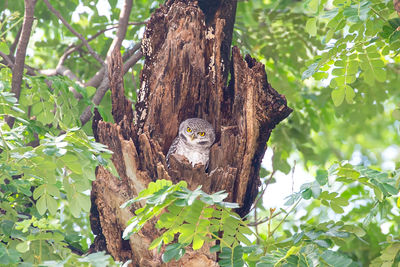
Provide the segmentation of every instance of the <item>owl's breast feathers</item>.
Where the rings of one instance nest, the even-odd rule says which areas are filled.
[[[169,166],[169,156],[172,154],[176,154],[181,155],[186,157],[192,165],[193,166],[196,164],[200,163],[206,166],[207,167],[208,166],[209,156],[209,150],[191,145],[189,145],[185,142],[178,135],[174,140],[170,147],[166,158],[168,166]]]

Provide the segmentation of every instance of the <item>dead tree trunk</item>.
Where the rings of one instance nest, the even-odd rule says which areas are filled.
[[[131,259],[133,266],[162,266],[161,256],[155,251],[148,251],[148,246],[158,233],[154,226],[149,224],[138,234],[125,241],[121,237],[127,221],[138,206],[123,210],[118,207],[126,201],[134,197],[152,181],[157,179],[186,180],[192,190],[201,184],[204,191],[210,193],[222,190],[229,192],[228,201],[236,202],[242,207],[236,211],[243,216],[248,212],[257,194],[260,183],[259,170],[271,131],[276,125],[290,114],[291,109],[287,107],[285,97],[277,93],[268,83],[264,65],[247,55],[244,60],[237,47],[230,48],[237,1],[195,0],[169,0],[156,11],[147,24],[142,44],[145,60],[141,76],[141,85],[134,113],[131,103],[124,97],[122,63],[118,50],[113,53],[109,69],[114,123],[103,122],[97,112],[93,121],[93,130],[97,141],[107,145],[114,153],[112,159],[121,178],[117,179],[102,167],[97,168],[96,179],[93,183],[91,221],[93,231],[97,236],[93,246],[94,250],[107,250],[116,260],[123,261]],[[198,117],[208,120],[216,130],[216,143],[211,147],[209,173],[205,173],[202,167],[193,168],[187,160],[180,160],[172,156],[170,160],[170,170],[166,166],[165,155],[177,133],[180,122],[191,117]],[[189,251],[178,263],[172,262],[167,266],[215,266],[216,257],[205,250]]]

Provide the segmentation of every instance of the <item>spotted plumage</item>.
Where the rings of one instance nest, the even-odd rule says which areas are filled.
[[[180,124],[178,134],[171,145],[167,154],[167,164],[169,161],[169,156],[172,154],[176,154],[184,156],[191,162],[192,166],[198,163],[205,165],[207,169],[209,158],[209,153],[211,145],[215,142],[215,132],[212,125],[206,121],[202,119],[198,118],[191,118],[184,121]]]

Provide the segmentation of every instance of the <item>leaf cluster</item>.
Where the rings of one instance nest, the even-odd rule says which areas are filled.
[[[86,218],[81,217],[82,213],[88,213],[91,205],[87,192],[91,189],[91,181],[95,180],[94,171],[96,166],[101,165],[112,170],[110,162],[111,152],[104,146],[96,142],[82,130],[70,125],[75,125],[74,119],[75,106],[71,104],[72,98],[68,94],[71,83],[62,78],[52,78],[53,92],[44,86],[44,79],[40,77],[25,77],[25,81],[29,84],[23,91],[27,95],[24,99],[18,102],[14,95],[10,93],[11,81],[10,73],[7,68],[1,68],[0,73],[0,152],[0,208],[2,212],[0,219],[0,238],[2,242],[0,246],[0,259],[7,264],[14,264],[21,261],[35,263],[39,263],[49,260],[63,261],[71,251],[68,246],[72,246],[81,251],[87,249],[88,243],[79,235],[64,231],[62,227],[70,230],[75,227],[84,228],[83,232],[89,233]],[[14,127],[10,128],[4,119],[11,114],[16,120]],[[70,216],[78,219],[72,221],[64,220],[60,223],[60,209],[66,217]],[[50,106],[45,99],[50,99]],[[54,105],[59,107],[55,112]],[[78,258],[76,254],[71,260]]]
[[[144,205],[135,211],[136,215],[130,219],[124,233],[126,239],[139,232],[149,220],[157,219],[156,228],[160,230],[160,235],[150,244],[149,249],[156,249],[161,254],[164,262],[180,259],[189,247],[194,250],[198,250],[207,243],[211,252],[218,252],[219,264],[223,266],[242,266],[246,263],[250,266],[324,266],[355,266],[364,259],[357,258],[346,250],[346,244],[356,241],[367,242],[362,238],[369,238],[369,233],[366,231],[377,213],[370,210],[370,218],[356,224],[346,224],[344,220],[320,222],[316,221],[309,221],[298,229],[294,228],[294,232],[286,230],[277,235],[277,229],[288,220],[288,216],[296,209],[300,201],[313,199],[331,208],[333,212],[339,215],[345,213],[344,208],[350,205],[348,197],[345,193],[329,192],[329,188],[336,184],[360,183],[372,187],[377,202],[383,203],[385,199],[395,196],[399,189],[399,176],[390,177],[387,173],[381,172],[365,167],[355,166],[345,163],[334,164],[328,171],[321,170],[317,172],[316,182],[304,184],[299,191],[288,197],[287,206],[293,206],[292,210],[286,211],[282,209],[283,218],[277,219],[279,222],[274,229],[270,231],[272,216],[270,217],[267,235],[258,235],[248,225],[247,220],[239,217],[230,209],[238,207],[231,203],[222,202],[228,194],[220,192],[211,195],[204,193],[199,187],[193,191],[187,189],[187,184],[183,181],[173,185],[171,181],[161,180],[153,182],[135,198],[125,203],[121,208],[125,208],[133,204],[139,204]],[[373,263],[388,259],[388,251],[399,252],[397,241],[390,241],[375,257],[370,259]],[[392,264],[398,261],[394,256],[389,259]],[[332,250],[335,246],[340,247],[339,251]]]
[[[128,238],[133,234],[139,232],[148,221],[155,217],[158,217],[156,227],[161,230],[161,235],[150,244],[149,249],[153,249],[158,248],[159,252],[165,244],[166,245],[163,251],[162,258],[164,262],[168,262],[173,259],[178,260],[184,255],[187,248],[190,244],[193,251],[202,248],[205,242],[213,244],[217,241],[219,243],[211,247],[211,252],[220,252],[220,259],[219,264],[222,266],[242,266],[244,263],[242,257],[243,253],[243,249],[240,245],[241,242],[250,246],[251,242],[246,236],[253,233],[247,226],[245,222],[235,213],[230,209],[239,207],[235,204],[222,201],[229,195],[221,191],[210,195],[202,191],[200,187],[192,191],[188,189],[186,182],[182,181],[177,184],[173,185],[171,181],[163,180],[158,180],[149,184],[148,188],[140,192],[139,196],[134,199],[127,202],[121,207],[124,208],[134,203],[145,201],[145,206],[135,211],[136,216],[132,217],[128,222],[128,225],[124,232],[123,237]]]

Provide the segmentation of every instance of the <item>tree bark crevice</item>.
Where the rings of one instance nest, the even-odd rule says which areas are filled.
[[[272,129],[292,112],[287,106],[285,97],[276,92],[268,82],[264,65],[247,55],[244,59],[237,47],[230,49],[236,5],[236,1],[221,1],[216,4],[216,10],[208,11],[198,5],[198,1],[170,0],[155,12],[148,22],[142,43],[145,62],[141,75],[141,84],[134,113],[131,104],[124,96],[122,62],[119,50],[115,50],[111,57],[109,76],[112,95],[114,123],[103,122],[97,112],[93,121],[93,129],[96,140],[106,145],[114,152],[112,160],[121,179],[115,177],[101,166],[97,170],[96,179],[93,183],[92,202],[98,211],[92,212],[93,220],[100,222],[101,233],[105,238],[108,251],[118,260],[132,259],[132,266],[162,266],[161,255],[146,248],[160,233],[151,222],[139,233],[130,237],[129,246],[121,241],[121,233],[134,210],[141,207],[142,203],[136,203],[128,209],[118,210],[121,204],[134,197],[152,181],[159,179],[167,179],[175,182],[186,180],[191,190],[201,185],[204,192],[212,193],[222,190],[229,192],[227,200],[241,205],[236,211],[242,216],[248,213],[256,197],[260,183],[259,171]],[[180,122],[191,117],[199,117],[207,120],[214,126],[217,136],[215,144],[211,147],[208,171],[204,172],[204,166],[198,165],[192,167],[186,158],[178,155],[171,155],[168,169],[165,159],[166,152],[177,134]],[[188,251],[179,262],[170,262],[165,266],[213,266],[217,256],[209,252],[206,247],[199,251]],[[227,87],[229,72],[232,77]],[[208,1],[199,1],[200,5]],[[212,15],[203,13],[212,11]]]

